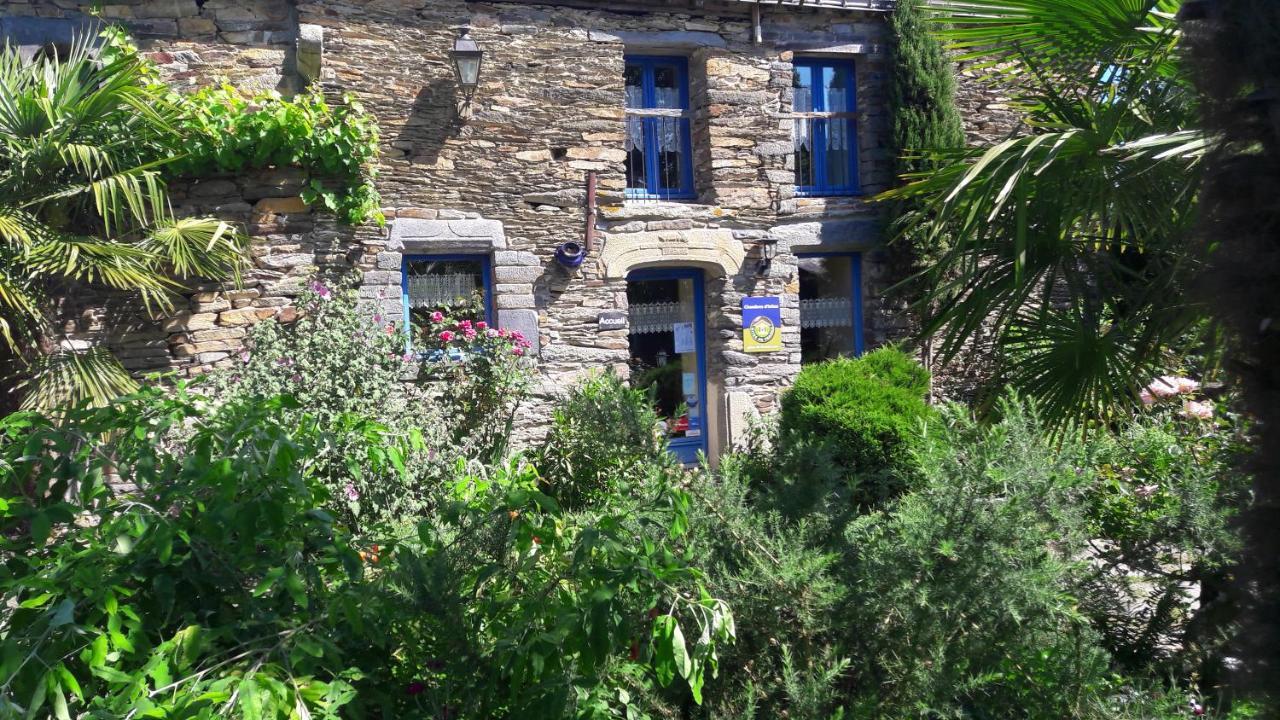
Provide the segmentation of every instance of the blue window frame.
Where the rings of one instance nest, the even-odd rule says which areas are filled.
[[[631,198],[694,199],[696,194],[694,189],[687,57],[629,56],[625,58],[624,80],[626,103],[626,195]]]
[[[405,255],[402,262],[402,302],[405,327],[409,335],[411,351],[415,327],[423,323],[432,312],[441,311],[447,316],[460,320],[484,321],[493,326],[494,318],[491,261],[489,255],[451,254]]]
[[[861,253],[797,253],[799,284],[801,327],[801,363],[819,362],[837,357],[860,356],[864,351]]]
[[[858,145],[855,67],[851,60],[803,58],[793,62],[793,103],[795,142],[795,178],[797,195],[808,196],[858,195],[861,191],[857,173]]]

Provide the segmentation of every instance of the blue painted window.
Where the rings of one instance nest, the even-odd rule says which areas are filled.
[[[812,363],[835,358],[861,355],[864,349],[861,274],[861,255],[856,253],[816,253],[812,254],[796,254],[799,271],[802,363]]]
[[[697,196],[694,191],[687,59],[682,57],[644,56],[627,56],[625,60],[626,136],[624,147],[626,154],[627,198],[692,199]]]
[[[409,255],[404,257],[402,265],[402,297],[405,327],[409,328],[411,340],[417,333],[415,329],[424,324],[432,313],[438,311],[455,320],[485,321],[493,325],[493,298],[489,255]]]
[[[793,99],[795,156],[794,156],[796,192],[803,196],[855,195],[860,193],[857,169],[858,144],[855,69],[851,61],[827,59],[798,59],[794,62],[793,79]]]

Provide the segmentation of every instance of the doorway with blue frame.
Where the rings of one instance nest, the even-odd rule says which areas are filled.
[[[708,430],[705,313],[705,287],[703,271],[693,268],[655,268],[631,271],[627,277],[631,384],[649,390],[662,421],[671,451],[685,465],[695,464],[708,453]]]

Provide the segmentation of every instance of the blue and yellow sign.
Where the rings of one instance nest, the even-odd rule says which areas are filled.
[[[781,333],[781,305],[779,297],[749,297],[742,300],[744,351],[748,353],[761,353],[781,351],[783,347]]]

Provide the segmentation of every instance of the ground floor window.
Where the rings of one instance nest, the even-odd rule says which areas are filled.
[[[456,320],[485,321],[492,324],[492,289],[489,257],[485,255],[427,255],[423,256],[406,256],[402,266],[402,287],[406,328],[410,330],[423,325],[434,312]]]
[[[797,256],[799,271],[802,363],[812,363],[835,358],[860,355],[863,351],[861,277],[861,256],[855,253],[829,254],[802,254]]]

